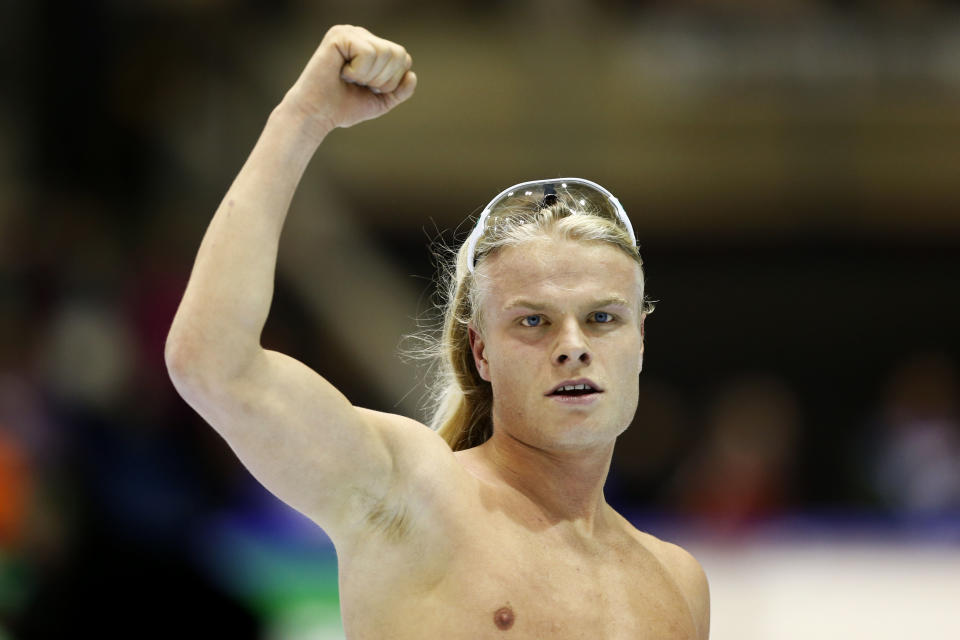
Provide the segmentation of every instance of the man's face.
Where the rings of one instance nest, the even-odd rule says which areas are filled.
[[[569,450],[608,444],[630,424],[636,409],[643,348],[638,265],[615,246],[599,242],[581,242],[540,238],[515,247],[508,247],[489,257],[480,272],[482,329],[471,327],[470,334],[474,358],[480,375],[492,384],[494,426],[535,447]],[[587,383],[595,390],[556,391],[561,383]]]

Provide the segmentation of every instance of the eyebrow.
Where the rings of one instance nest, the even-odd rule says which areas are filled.
[[[511,300],[508,304],[503,307],[503,311],[508,311],[517,308],[526,308],[539,311],[548,309],[550,305],[543,303],[521,298]],[[617,295],[613,295],[606,298],[593,302],[589,306],[595,308],[613,306],[620,306],[631,310],[632,306],[631,303],[623,297]]]

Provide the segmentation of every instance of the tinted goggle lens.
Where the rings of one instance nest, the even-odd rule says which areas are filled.
[[[594,182],[578,178],[533,181],[518,184],[503,191],[486,206],[468,240],[468,269],[474,270],[476,245],[487,228],[522,222],[527,217],[555,204],[559,201],[565,203],[575,214],[592,215],[607,218],[619,224],[629,233],[632,242],[636,247],[636,240],[631,223],[619,201],[606,189]]]
[[[489,205],[488,223],[491,219],[504,218],[519,213],[536,213],[540,210],[552,206],[561,201],[567,204],[575,214],[597,215],[609,218],[616,222],[620,223],[615,206],[606,195],[586,185],[569,183],[540,183],[513,190],[500,197]]]

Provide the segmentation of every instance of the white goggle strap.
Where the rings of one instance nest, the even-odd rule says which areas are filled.
[[[467,266],[470,273],[474,273],[475,259],[475,251],[477,243],[484,230],[486,218],[489,216],[490,208],[485,208],[467,241],[468,242],[467,253]]]
[[[631,241],[636,248],[637,242],[634,230],[630,221],[624,209],[618,199],[607,191],[610,200],[615,205],[615,209],[620,220],[628,231]]]

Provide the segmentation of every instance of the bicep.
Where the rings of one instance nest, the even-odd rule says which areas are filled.
[[[388,495],[398,479],[398,451],[417,446],[416,442],[428,428],[406,418],[356,408],[333,386],[303,363],[278,352],[263,350],[242,374],[229,381],[191,386],[180,391],[188,401],[221,435],[253,476],[279,498],[317,522],[336,541],[361,524],[366,514]]]

